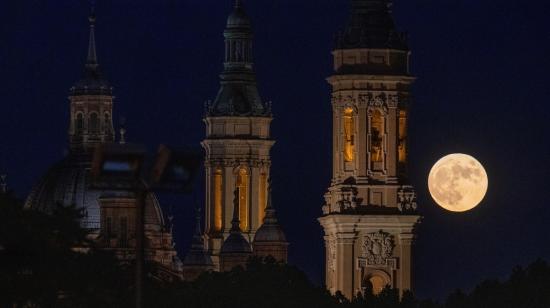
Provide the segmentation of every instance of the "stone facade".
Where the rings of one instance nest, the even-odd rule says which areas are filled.
[[[268,185],[271,164],[270,151],[274,143],[270,135],[270,125],[272,120],[270,103],[262,101],[257,88],[256,77],[253,68],[252,37],[251,23],[240,1],[236,1],[233,11],[228,18],[224,33],[225,41],[225,54],[224,69],[220,76],[220,89],[215,99],[206,103],[206,114],[204,120],[206,127],[206,139],[201,143],[206,153],[205,165],[206,173],[206,222],[207,245],[215,265],[220,267],[220,251],[224,242],[231,235],[233,211],[238,208],[239,231],[248,243],[252,243],[255,233],[262,224],[267,203]],[[236,194],[238,206],[232,205]],[[231,265],[221,265],[226,268]],[[227,261],[232,258],[228,255]]]
[[[352,0],[352,16],[347,28],[338,35],[337,46],[333,52],[335,73],[327,79],[332,88],[333,132],[333,177],[322,209],[323,215],[319,220],[325,232],[326,260],[326,286],[332,292],[341,291],[346,297],[351,298],[370,284],[377,293],[386,285],[403,290],[411,289],[411,246],[414,235],[414,227],[420,218],[416,213],[416,197],[413,187],[407,183],[407,123],[410,86],[414,80],[409,71],[409,52],[403,35],[396,33],[386,0]]]

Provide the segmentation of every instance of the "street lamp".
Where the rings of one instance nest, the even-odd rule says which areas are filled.
[[[176,149],[163,145],[159,147],[150,178],[143,178],[143,168],[146,155],[145,147],[141,145],[111,143],[98,145],[95,150],[92,165],[91,173],[93,181],[93,186],[100,189],[133,191],[136,196],[136,270],[135,274],[136,284],[136,307],[141,308],[143,304],[143,276],[144,254],[144,220],[145,202],[147,195],[151,192],[151,188],[182,193],[191,193],[194,179],[202,162],[202,152],[190,148]]]

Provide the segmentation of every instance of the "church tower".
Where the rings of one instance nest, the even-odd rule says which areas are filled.
[[[250,21],[241,2],[236,0],[232,12],[228,18],[224,33],[225,41],[225,54],[224,69],[220,76],[220,89],[215,100],[206,103],[206,114],[204,120],[206,127],[206,139],[201,143],[206,152],[206,231],[208,240],[207,245],[215,264],[219,266],[219,254],[223,242],[230,234],[232,226],[234,190],[238,195],[238,218],[240,231],[250,244],[257,229],[262,225],[267,201],[267,185],[271,163],[270,150],[274,143],[270,137],[271,109],[269,104],[262,101],[258,93],[255,74],[253,69],[252,44],[253,35]]]
[[[411,288],[411,247],[414,237],[414,228],[420,218],[416,213],[416,195],[414,190],[407,182],[407,124],[410,86],[414,80],[409,71],[410,52],[408,48],[405,35],[397,32],[390,11],[391,4],[389,0],[351,0],[351,18],[345,29],[337,35],[336,46],[332,53],[334,60],[334,74],[327,79],[332,88],[333,132],[333,177],[325,199],[322,217],[318,219],[325,232],[326,262],[326,286],[333,293],[341,291],[348,299],[372,287],[374,293],[380,292],[386,285],[403,291]]]
[[[114,132],[112,119],[113,101],[112,87],[109,84],[102,76],[97,59],[95,40],[95,14],[92,13],[89,18],[90,28],[88,52],[82,79],[76,83],[70,90],[70,118],[69,135],[70,149],[72,153],[89,153],[97,143],[110,142],[114,141]]]

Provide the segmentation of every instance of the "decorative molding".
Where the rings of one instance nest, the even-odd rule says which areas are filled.
[[[394,236],[381,230],[378,232],[370,233],[364,236],[362,246],[361,245],[362,253],[359,262],[360,265],[364,264],[363,268],[369,265],[386,265],[388,259],[392,256],[394,247],[395,247]]]
[[[405,213],[410,212],[414,212],[417,210],[416,193],[412,186],[402,186],[398,191],[398,202],[397,206],[400,212]]]

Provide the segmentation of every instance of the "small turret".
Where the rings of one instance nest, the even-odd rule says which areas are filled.
[[[200,208],[197,208],[196,213],[196,219],[194,236],[193,237],[190,251],[188,252],[183,261],[183,275],[185,280],[193,280],[197,278],[201,273],[214,270],[214,266],[211,258],[205,248],[204,240],[200,224],[201,215],[200,212]]]
[[[276,216],[276,212],[272,204],[272,197],[271,182],[270,182],[268,194],[268,201],[265,213],[265,217],[262,225],[256,233],[253,243],[253,247],[254,255],[263,258],[270,256],[278,261],[287,262],[288,256],[288,247],[289,243],[287,242],[286,237],[282,228],[279,224]]]

